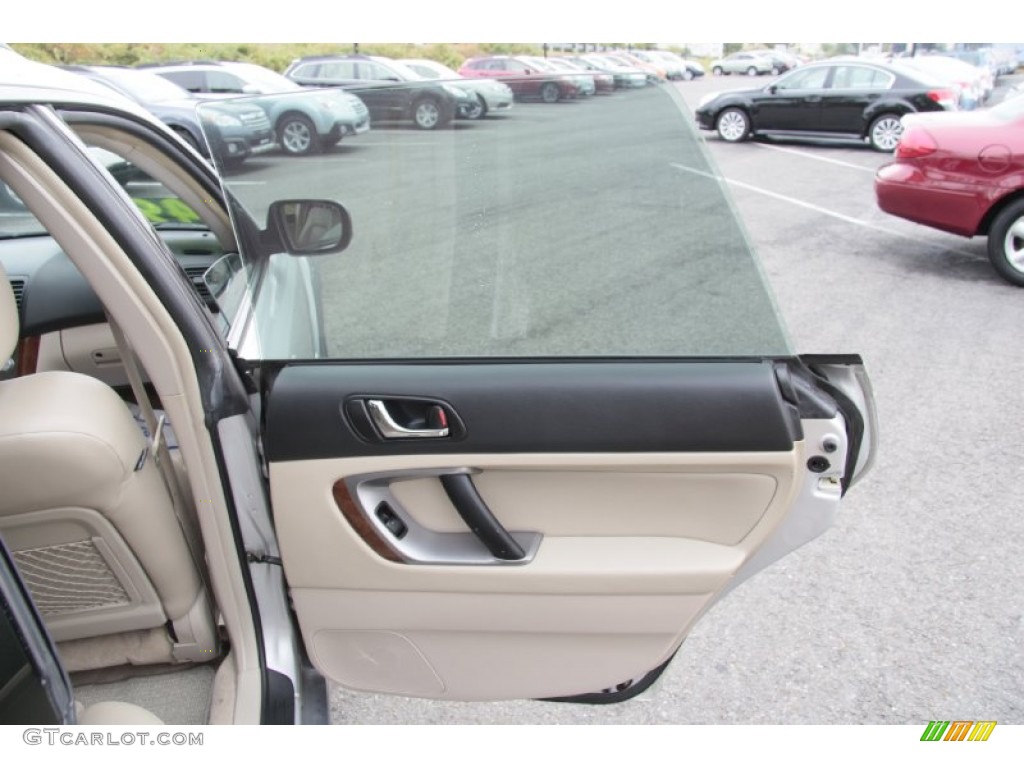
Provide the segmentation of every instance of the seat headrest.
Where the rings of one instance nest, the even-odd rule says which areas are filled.
[[[0,264],[0,368],[13,355],[16,348],[19,336],[19,323],[16,300],[2,264]]]

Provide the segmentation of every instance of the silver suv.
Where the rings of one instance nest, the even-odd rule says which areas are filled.
[[[147,70],[164,77],[192,93],[205,95],[211,98],[252,94],[276,95],[275,99],[257,100],[269,115],[283,152],[292,155],[314,154],[334,146],[345,136],[354,136],[370,129],[370,116],[365,104],[355,95],[343,92],[305,89],[272,70],[250,63],[209,61],[145,66]]]

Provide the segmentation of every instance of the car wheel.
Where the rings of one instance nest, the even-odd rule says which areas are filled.
[[[715,66],[712,70],[712,74],[716,76],[719,76],[723,75],[723,71],[722,67],[719,66]]]
[[[747,75],[750,76],[756,76],[758,73],[757,67],[752,66],[747,69]]]
[[[476,97],[476,104],[466,112],[465,117],[471,120],[477,120],[483,118],[487,113],[487,105],[483,98],[478,94]]]
[[[716,129],[719,135],[724,141],[732,143],[743,141],[748,137],[750,130],[749,118],[743,110],[738,108],[727,108],[718,115],[716,122]]]
[[[318,151],[319,143],[314,126],[310,120],[303,115],[291,113],[285,116],[278,122],[278,134],[281,146],[285,153],[296,156],[309,155]]]
[[[879,116],[872,121],[868,134],[869,142],[875,150],[883,152],[893,152],[898,144],[903,130],[899,115],[888,113]]]
[[[413,121],[416,127],[422,130],[432,130],[438,127],[442,124],[442,115],[440,107],[436,101],[428,98],[417,102],[413,111]]]
[[[682,74],[682,79],[686,81],[690,81],[694,78],[694,74],[690,69],[685,69]]]
[[[773,76],[777,76],[781,73],[778,67],[772,67],[770,71],[770,75]]]
[[[988,235],[988,254],[991,264],[999,275],[1009,283],[1019,287],[1024,287],[1024,199],[1017,199],[1002,210],[991,223]]]
[[[543,85],[540,90],[540,94],[541,100],[545,103],[556,103],[560,97],[560,91],[557,84],[548,82]]]

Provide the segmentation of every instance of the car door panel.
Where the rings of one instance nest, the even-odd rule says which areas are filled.
[[[291,594],[310,658],[326,676],[346,686],[364,690],[462,700],[558,697],[597,691],[639,678],[671,657],[691,627],[795,511],[828,516],[843,493],[839,483],[849,447],[840,410],[825,392],[808,399],[798,391],[813,386],[805,374],[783,383],[772,361],[607,363],[295,364],[284,367],[270,386],[265,447],[276,526]],[[345,403],[374,398],[418,398],[444,404],[465,428],[449,437],[385,439],[351,423]],[[485,506],[509,533],[531,543],[523,559],[496,561],[473,535],[439,479],[446,474],[468,475]],[[808,533],[802,527],[775,544],[771,559],[800,544]],[[379,516],[382,504],[406,528],[399,537]]]
[[[822,117],[821,110],[822,97],[819,91],[795,90],[780,90],[775,93],[767,93],[757,99],[757,126],[759,130],[800,131],[820,131]]]

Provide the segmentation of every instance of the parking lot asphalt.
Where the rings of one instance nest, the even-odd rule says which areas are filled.
[[[846,498],[837,527],[733,592],[697,625],[656,687],[629,703],[603,707],[535,702],[441,703],[331,689],[331,715],[334,723],[863,723],[904,724],[959,719],[1024,723],[1024,559],[1020,555],[1024,526],[1019,480],[1024,464],[1024,397],[1020,396],[1024,367],[1020,330],[1024,325],[1024,293],[1000,281],[987,262],[984,242],[944,234],[884,215],[874,204],[873,173],[888,158],[861,146],[763,142],[729,145],[707,133],[707,147],[741,214],[796,350],[805,353],[861,353],[875,385],[881,428],[878,462],[872,474]],[[596,104],[517,107],[501,127],[573,116]],[[708,78],[673,86],[691,109],[704,92],[748,85],[748,78]],[[337,157],[355,161],[385,134],[372,132],[336,150]],[[261,159],[235,179],[260,185]],[[462,140],[479,126],[448,132],[440,141]],[[371,272],[372,261],[349,261],[350,270]],[[551,223],[524,215],[522,229]],[[435,143],[439,138],[410,133],[409,140]],[[537,163],[556,174],[558,163]],[[612,154],[619,145],[602,136]]]

